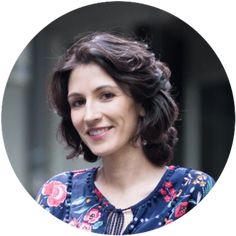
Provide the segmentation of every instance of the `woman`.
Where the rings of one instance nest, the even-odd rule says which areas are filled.
[[[50,82],[49,93],[50,103],[61,118],[60,131],[61,135],[71,149],[69,159],[83,154],[85,160],[93,162],[100,158],[102,163],[101,167],[82,170],[69,171],[53,177],[43,185],[37,197],[39,203],[56,217],[73,226],[93,232],[104,234],[131,234],[144,232],[158,228],[177,219],[193,208],[209,191],[214,184],[214,180],[207,174],[192,169],[173,166],[167,166],[173,158],[173,149],[177,139],[177,132],[173,125],[178,116],[178,108],[170,93],[170,70],[165,64],[156,59],[154,54],[149,51],[146,44],[107,33],[95,33],[84,37],[72,45],[56,66]]]

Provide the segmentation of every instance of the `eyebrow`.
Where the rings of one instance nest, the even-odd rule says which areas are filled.
[[[93,92],[94,93],[98,92],[100,90],[108,88],[118,89],[118,87],[116,86],[107,85],[104,85],[100,86],[94,89]],[[81,94],[76,92],[74,92],[70,94],[69,93],[68,98],[75,96],[79,96],[83,94]]]

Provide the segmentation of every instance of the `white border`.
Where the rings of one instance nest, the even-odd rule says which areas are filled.
[[[38,1],[26,0],[9,0],[0,2],[0,27],[1,31],[0,44],[0,52],[1,78],[0,82],[1,104],[5,86],[11,70],[16,60],[24,48],[35,35],[47,25],[60,16],[70,11],[83,6],[98,2],[99,1],[63,0],[42,0]],[[235,31],[235,26],[236,18],[234,1],[222,1],[200,0],[196,1],[182,0],[175,1],[167,0],[151,1],[129,1],[146,4],[162,9],[177,16],[196,30],[211,46],[221,61],[229,78],[235,96],[235,84],[234,79],[236,78],[235,65],[236,42]],[[0,230],[0,234],[15,235],[13,234],[24,235],[78,235],[78,230],[61,223],[44,210],[36,206],[35,202],[24,189],[15,175],[8,160],[1,135],[0,140],[1,153],[0,164],[0,168],[1,191],[0,195],[1,211],[0,218],[1,225]],[[174,223],[157,230],[157,232],[145,233],[149,235],[196,235],[220,235],[231,232],[235,232],[235,222],[233,214],[236,210],[234,199],[236,193],[233,173],[236,166],[235,159],[235,145],[234,143],[229,159],[223,172],[216,185],[207,198],[202,201],[198,206],[185,216]]]

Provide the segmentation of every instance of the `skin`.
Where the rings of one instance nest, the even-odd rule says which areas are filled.
[[[136,129],[138,118],[143,112],[140,106],[135,104],[132,98],[124,93],[107,73],[95,64],[89,64],[87,65],[82,65],[76,68],[72,73],[69,80],[68,89],[68,99],[71,109],[71,116],[73,124],[83,141],[90,149],[93,153],[104,158],[115,158],[111,156],[121,156],[128,152],[133,151],[134,147],[129,143],[129,139]],[[87,131],[96,128],[100,128],[103,127],[112,127],[103,137],[97,136],[96,140],[87,134]],[[141,154],[142,150],[140,146],[138,149]]]
[[[68,88],[68,99],[71,109],[71,118],[74,126],[83,141],[90,149],[94,154],[100,156],[103,164],[97,173],[95,184],[104,196],[117,208],[127,208],[137,203],[146,197],[156,186],[167,168],[155,166],[149,162],[145,156],[140,140],[135,144],[129,141],[136,130],[139,116],[144,116],[145,113],[142,107],[134,101],[132,97],[127,95],[116,83],[111,76],[106,73],[103,69],[94,63],[80,65],[72,71],[69,79]],[[125,212],[125,228],[132,218],[132,211]],[[98,135],[89,135],[88,131],[92,132],[99,127],[108,127],[112,129],[99,130]]]

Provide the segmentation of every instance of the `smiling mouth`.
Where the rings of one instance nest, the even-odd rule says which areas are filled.
[[[96,136],[100,136],[104,134],[109,130],[114,127],[104,127],[102,128],[96,128],[90,129],[87,133],[88,135],[93,137]]]

